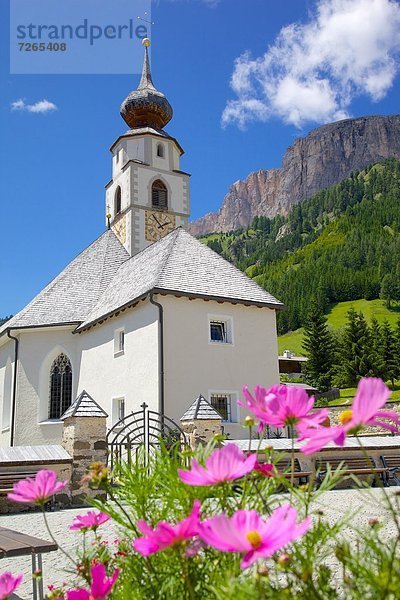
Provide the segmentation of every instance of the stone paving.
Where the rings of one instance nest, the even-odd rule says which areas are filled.
[[[400,487],[391,487],[384,490],[374,488],[366,490],[342,490],[326,492],[315,502],[313,508],[322,510],[329,521],[333,522],[350,511],[353,515],[351,521],[352,529],[368,524],[369,519],[378,519],[385,524],[384,536],[390,536],[396,533],[395,527],[384,504],[383,492],[391,494],[400,493]],[[47,514],[51,529],[55,537],[72,556],[77,548],[81,534],[69,531],[69,525],[75,516],[83,513],[86,509],[61,511]],[[6,515],[0,517],[0,526],[11,528],[25,533],[45,539],[49,539],[41,513],[29,513],[16,515]],[[73,575],[67,572],[67,559],[58,551],[43,555],[44,580],[45,586],[50,583],[59,584],[64,581],[73,584]],[[32,564],[29,556],[17,558],[0,560],[0,572],[10,570],[14,573],[24,572],[24,582],[19,589],[17,598],[28,600],[32,598],[30,569]],[[112,543],[118,534],[115,525],[109,522],[101,526],[102,537]],[[347,531],[350,538],[352,533],[349,527]]]

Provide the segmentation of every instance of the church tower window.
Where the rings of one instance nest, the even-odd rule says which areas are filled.
[[[72,403],[72,371],[71,362],[65,354],[61,353],[52,364],[50,375],[50,391],[49,414],[49,419],[59,419],[62,415]]]
[[[163,144],[159,143],[157,146],[157,156],[163,158],[164,158],[164,148]]]
[[[160,180],[156,180],[152,186],[152,207],[158,209],[168,209],[168,194],[167,189],[164,183]]]
[[[119,214],[121,211],[121,203],[122,205],[121,198],[121,188],[122,187],[118,186],[115,193],[114,206],[114,211],[115,215]]]

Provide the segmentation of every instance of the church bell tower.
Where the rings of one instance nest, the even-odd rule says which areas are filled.
[[[173,116],[172,108],[164,94],[158,91],[153,84],[148,53],[150,39],[146,38],[142,41],[144,48],[144,58],[142,74],[138,88],[129,94],[122,104],[119,112],[129,127],[128,131],[120,136],[110,148],[112,155],[112,179],[106,186],[106,212],[112,229],[131,256],[159,239],[177,227],[187,225],[190,209],[189,175],[180,170],[180,158],[184,152],[177,140],[169,135],[164,129]]]

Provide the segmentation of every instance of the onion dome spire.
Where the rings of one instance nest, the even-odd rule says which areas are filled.
[[[173,114],[173,110],[166,97],[156,89],[152,80],[148,51],[150,45],[150,41],[147,37],[141,41],[145,49],[143,66],[141,79],[137,89],[129,94],[122,104],[120,110],[121,115],[131,129],[146,127],[151,127],[155,129],[162,129],[172,118]]]

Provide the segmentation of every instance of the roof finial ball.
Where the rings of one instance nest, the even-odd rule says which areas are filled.
[[[148,51],[151,43],[149,37],[142,38],[142,44],[145,50],[143,66],[141,79],[137,89],[129,94],[122,104],[120,111],[122,117],[131,129],[150,128],[158,130],[162,130],[168,122],[172,119],[173,113],[172,108],[164,94],[157,90],[152,80]]]

